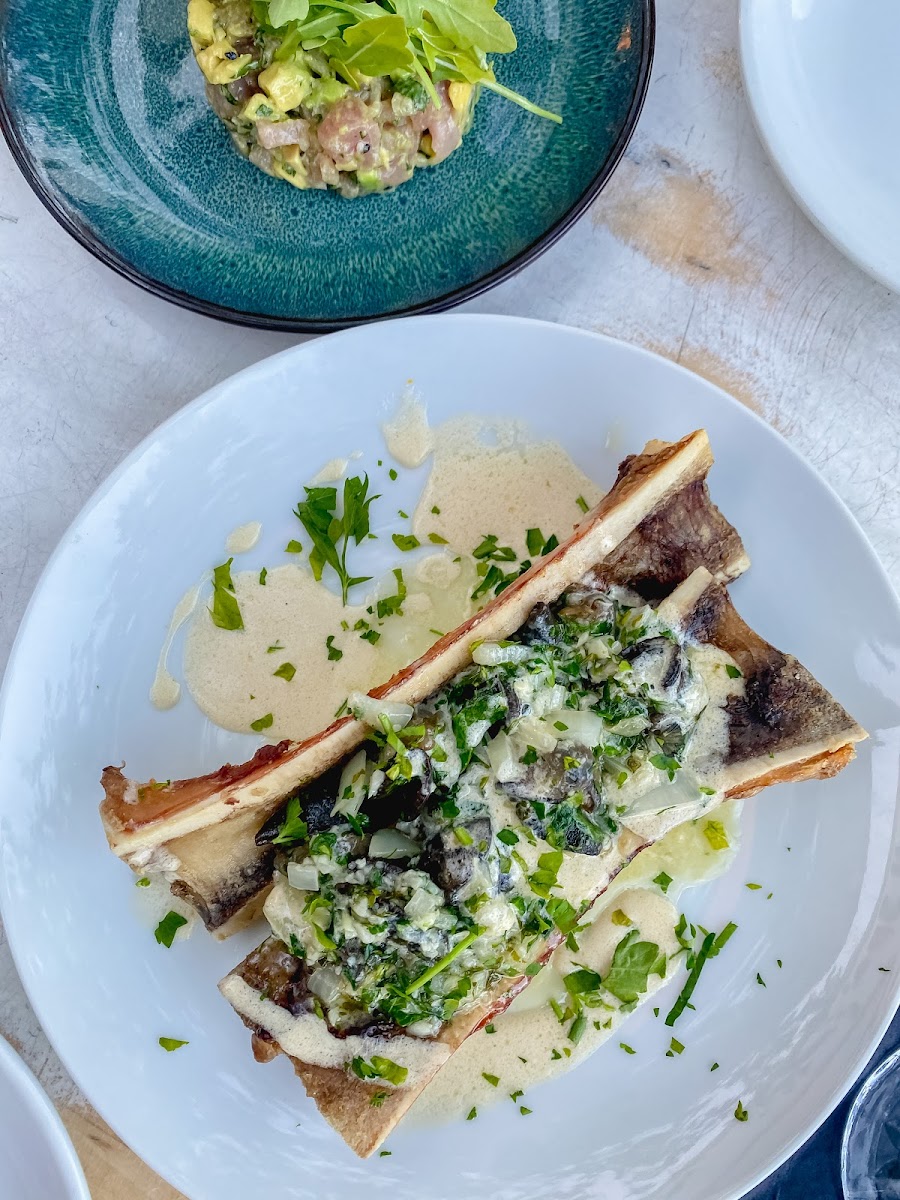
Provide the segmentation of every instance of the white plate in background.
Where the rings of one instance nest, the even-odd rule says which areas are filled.
[[[742,0],[740,45],[746,92],[762,138],[792,194],[824,234],[862,269],[897,292],[900,288],[900,238],[897,215],[900,202],[900,155],[897,151],[900,93],[897,47],[900,43],[900,4],[891,0]]]
[[[90,1200],[88,1187],[77,1155],[61,1119],[35,1077],[8,1042],[0,1036],[0,1196],[7,1200]]]
[[[564,327],[501,317],[450,315],[378,324],[307,343],[250,368],[190,404],[148,438],[100,489],[67,533],[39,583],[11,655],[0,710],[0,899],[9,939],[31,1002],[65,1064],[96,1108],[135,1151],[191,1199],[466,1200],[477,1194],[509,1200],[721,1200],[742,1195],[796,1148],[837,1103],[868,1058],[895,1008],[900,977],[900,861],[895,825],[900,739],[900,615],[891,587],[857,525],[834,494],[770,427],[709,383],[641,349]],[[685,898],[687,914],[712,929],[734,918],[740,929],[703,977],[677,1033],[686,1051],[667,1060],[668,1032],[646,1006],[627,1025],[631,1057],[612,1040],[579,1069],[530,1093],[527,1119],[506,1102],[473,1121],[431,1130],[399,1130],[389,1141],[392,1157],[359,1162],[319,1116],[284,1058],[263,1067],[253,1062],[247,1033],[215,985],[259,938],[258,930],[219,944],[200,931],[166,951],[133,915],[134,876],[108,852],[97,812],[100,768],[123,760],[138,779],[194,774],[246,757],[255,740],[213,728],[188,699],[162,714],[146,698],[165,629],[178,598],[221,554],[227,533],[247,520],[263,521],[263,539],[241,565],[269,566],[296,531],[291,511],[301,488],[329,458],[362,449],[357,465],[382,482],[380,424],[412,377],[435,423],[462,412],[523,417],[539,435],[555,437],[598,483],[609,487],[619,458],[653,438],[674,438],[705,425],[717,459],[710,478],[713,497],[744,537],[754,565],[732,590],[743,616],[774,644],[794,652],[873,734],[851,766],[834,780],[773,788],[747,803],[743,849],[731,873]],[[391,496],[408,509],[424,469],[402,473]],[[168,1055],[156,1043],[162,1034],[191,1044]],[[750,1112],[746,1124],[732,1117],[739,1098]]]

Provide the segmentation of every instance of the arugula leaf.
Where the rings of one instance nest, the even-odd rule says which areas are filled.
[[[321,48],[326,57],[335,58],[341,65],[370,76],[386,75],[410,66],[413,60],[413,53],[406,24],[401,15],[387,14],[367,19],[344,30],[343,39],[330,41]]]
[[[234,587],[230,569],[234,558],[229,558],[226,563],[213,568],[213,604],[210,612],[213,623],[220,628],[228,630],[243,630],[244,625],[239,605],[234,593]]]
[[[268,7],[268,22],[274,29],[278,29],[292,21],[305,21],[309,11],[309,0],[269,0]]]
[[[665,979],[666,971],[666,957],[657,944],[639,940],[639,931],[633,928],[617,945],[609,971],[602,980],[602,986],[623,1003],[630,1003],[637,1000],[641,994],[647,991],[651,974]]]
[[[440,33],[451,39],[461,49],[477,49],[485,53],[510,53],[517,48],[516,37],[509,23],[497,13],[490,0],[404,0],[396,6],[408,22],[419,27],[423,13],[427,13]]]
[[[158,924],[155,931],[155,938],[158,944],[171,948],[178,929],[188,924],[186,918],[173,911],[169,911],[165,917]]]

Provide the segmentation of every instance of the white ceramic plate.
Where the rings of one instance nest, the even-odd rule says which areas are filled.
[[[900,40],[900,4],[889,0],[743,0],[741,4],[741,53],[747,93],[762,138],[794,197],[830,240],[867,272],[896,291],[900,288],[900,239],[897,235],[897,207],[900,194],[900,157],[896,152],[898,114],[900,110],[900,76],[895,53]]]
[[[0,815],[3,914],[22,979],[50,1038],[93,1104],[133,1149],[193,1200],[390,1197],[394,1200],[453,1200],[477,1194],[505,1200],[722,1200],[740,1195],[784,1158],[834,1106],[870,1053],[894,1008],[900,974],[900,859],[895,831],[900,713],[900,617],[892,591],[860,531],[836,497],[770,428],[725,394],[669,362],[630,346],[558,326],[504,318],[453,315],[380,324],[308,343],[251,368],[197,400],[153,434],[104,485],[66,535],[36,591],[10,661],[0,718]],[[579,1070],[529,1094],[530,1118],[507,1102],[469,1123],[425,1131],[401,1130],[389,1140],[393,1157],[360,1163],[318,1116],[284,1059],[264,1067],[252,1062],[248,1034],[216,991],[216,982],[255,942],[250,934],[219,945],[201,933],[165,951],[132,913],[133,876],[108,852],[96,812],[100,767],[123,759],[138,778],[196,773],[248,754],[253,740],[213,729],[188,702],[160,714],[146,700],[159,645],[174,605],[199,572],[219,558],[226,534],[245,520],[263,521],[263,542],[244,560],[249,568],[269,562],[295,532],[291,510],[301,486],[332,456],[363,448],[362,470],[384,453],[377,427],[412,376],[435,422],[461,412],[524,416],[540,434],[558,437],[582,468],[608,486],[619,458],[651,437],[672,438],[706,425],[718,459],[710,482],[715,498],[743,535],[755,564],[733,590],[744,616],[775,644],[793,650],[874,734],[856,761],[834,781],[774,789],[748,804],[742,855],[729,875],[687,899],[687,912],[712,928],[734,918],[741,929],[701,981],[694,1011],[678,1027],[686,1052],[667,1060],[668,1033],[647,1009],[634,1015],[626,1036],[638,1053],[627,1057],[613,1040]],[[417,479],[404,471],[393,496],[411,504]],[[156,1045],[159,1035],[187,1038],[191,1045],[168,1055]],[[751,1114],[746,1124],[732,1118],[739,1097]]]
[[[0,1037],[0,1191],[0,1195],[8,1200],[90,1200],[87,1184],[73,1145],[58,1114],[32,1073],[4,1038]]]

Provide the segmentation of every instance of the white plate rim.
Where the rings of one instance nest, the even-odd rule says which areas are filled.
[[[740,0],[739,23],[739,46],[743,83],[755,129],[779,177],[794,201],[814,225],[847,259],[877,282],[893,291],[900,291],[900,266],[895,275],[883,270],[867,251],[864,237],[858,241],[842,235],[834,228],[827,205],[804,187],[799,172],[795,169],[789,144],[780,131],[785,122],[779,122],[768,101],[763,68],[756,55],[755,46],[765,40],[756,36],[754,23],[764,0]]]
[[[379,322],[378,331],[384,335],[391,326],[413,327],[450,322],[489,326],[506,325],[557,331],[617,347],[638,357],[655,360],[696,382],[723,403],[766,430],[787,451],[797,469],[814,479],[842,510],[894,607],[894,615],[900,625],[900,597],[869,539],[845,501],[780,432],[723,389],[676,362],[636,344],[593,331],[545,320],[500,314],[452,313],[425,315]],[[25,630],[37,600],[58,559],[94,507],[98,505],[163,431],[190,419],[214,402],[220,390],[251,378],[259,366],[303,355],[306,348],[318,344],[317,337],[262,359],[214,385],[155,427],[113,470],[97,488],[62,535],[40,575],[22,617],[0,685],[0,756],[2,760],[5,717],[12,693],[12,681]],[[764,1168],[721,1196],[721,1200],[741,1200],[788,1160],[810,1138],[849,1093],[878,1048],[900,1004],[900,974],[889,994],[889,1002],[876,1025],[876,1032],[844,1079],[834,1087],[817,1114],[771,1158]],[[68,1058],[57,1046],[52,1030],[45,1027],[42,1017],[43,1004],[23,972],[26,947],[8,924],[9,895],[0,876],[0,912],[13,960],[29,1001],[50,1042],[70,1076],[78,1083]],[[324,335],[328,341],[353,339],[372,327],[365,325]],[[114,1132],[128,1146],[115,1115],[103,1111],[102,1104],[93,1105]],[[142,1160],[169,1183],[166,1166]]]

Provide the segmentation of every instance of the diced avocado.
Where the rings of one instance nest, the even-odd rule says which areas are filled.
[[[261,119],[276,121],[284,119],[285,114],[277,108],[267,96],[262,93],[256,93],[248,99],[240,114],[241,118],[248,121],[255,122]]]
[[[472,83],[458,82],[450,82],[448,89],[449,101],[456,112],[461,112],[465,111],[471,100],[473,89]]]
[[[300,147],[295,145],[285,147],[275,154],[272,165],[274,173],[301,189],[308,188],[307,172],[301,156]]]
[[[383,186],[381,178],[376,170],[357,170],[357,181],[359,185],[366,192],[382,190]]]
[[[259,74],[259,84],[277,106],[284,112],[299,106],[312,88],[312,76],[303,64],[295,61],[276,61]]]
[[[240,77],[244,70],[252,61],[252,55],[240,55],[236,53],[230,41],[222,38],[197,53],[197,62],[208,81],[213,84],[226,84]]]
[[[215,26],[214,19],[216,10],[212,0],[189,0],[187,16],[188,30],[193,43],[195,50],[208,46],[215,41]]]
[[[306,105],[310,110],[318,111],[331,107],[344,97],[350,90],[348,85],[334,78],[322,78],[317,81],[306,99]]]

